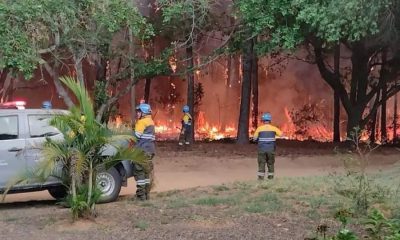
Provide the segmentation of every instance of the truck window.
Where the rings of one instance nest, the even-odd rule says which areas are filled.
[[[56,128],[50,125],[50,121],[53,116],[51,115],[29,115],[28,117],[30,136],[31,138],[44,137],[54,136],[55,135],[60,134],[60,131]]]
[[[18,139],[18,116],[0,116],[0,140]]]

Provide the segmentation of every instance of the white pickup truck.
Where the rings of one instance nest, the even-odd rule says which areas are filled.
[[[21,107],[17,107],[10,109],[9,105],[0,106],[0,193],[4,192],[9,182],[30,169],[34,169],[41,159],[41,146],[48,137],[55,139],[63,139],[62,134],[55,128],[49,125],[49,120],[56,114],[67,113],[63,110],[27,109]],[[117,199],[122,186],[127,186],[127,179],[133,176],[132,164],[128,161],[123,161],[106,171],[98,172],[97,179],[98,188],[103,192],[99,202],[111,202]],[[37,182],[26,185],[17,185],[12,188],[9,193],[15,193],[48,190],[51,196],[57,199],[65,197],[67,192],[59,178],[51,177],[45,182]],[[107,149],[102,153],[106,156],[114,153],[113,149]]]

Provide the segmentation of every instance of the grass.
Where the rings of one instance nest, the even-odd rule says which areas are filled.
[[[189,205],[185,199],[181,196],[176,196],[172,198],[167,202],[167,208],[170,209],[178,209],[186,207],[190,206]]]
[[[198,199],[194,201],[195,204],[200,205],[210,206],[225,205],[235,205],[236,201],[237,200],[233,197],[220,197],[206,196],[208,197],[203,197]]]
[[[145,222],[147,221],[140,220],[134,224],[134,227],[141,230],[141,231],[145,231],[149,226],[149,223]]]
[[[212,208],[222,206],[241,212],[242,211],[249,213],[263,213],[267,214],[274,213],[291,212],[292,210],[310,218],[315,219],[332,216],[336,209],[345,207],[352,208],[352,200],[351,195],[354,194],[350,177],[344,176],[318,176],[316,177],[304,177],[280,178],[270,181],[263,181],[237,182],[227,185],[220,185],[209,188],[201,188],[193,190],[173,191],[158,194],[158,197],[162,198],[168,209],[176,209],[199,206]],[[392,209],[392,212],[400,215],[400,211],[396,210],[397,203],[396,198],[389,196],[395,192],[395,187],[388,183],[400,182],[400,177],[398,177],[400,171],[400,167],[390,172],[380,173],[370,177],[376,178],[376,184],[371,187],[371,194],[372,204],[384,204],[385,207]]]

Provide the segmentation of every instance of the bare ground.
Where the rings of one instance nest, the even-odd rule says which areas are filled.
[[[68,210],[57,205],[46,192],[29,193],[9,195],[6,203],[0,204],[0,239],[149,239],[304,239],[321,222],[320,218],[311,218],[284,207],[278,211],[264,212],[252,211],[239,211],[228,204],[216,204],[212,202],[199,203],[196,199],[207,193],[215,194],[210,185],[233,184],[238,181],[248,181],[257,178],[256,145],[237,146],[232,144],[214,143],[196,144],[192,149],[179,149],[174,143],[158,143],[158,156],[155,159],[156,186],[153,191],[152,200],[144,204],[130,201],[130,196],[135,192],[134,181],[130,181],[128,188],[124,188],[118,202],[98,206],[99,215],[95,221],[80,221],[71,225],[69,218]],[[319,176],[342,170],[342,155],[334,152],[333,145],[308,142],[280,142],[276,164],[277,177]],[[398,151],[393,148],[381,148],[371,156],[370,170],[389,170],[399,159]],[[229,188],[236,193],[242,192],[253,194],[242,188]],[[175,192],[174,189],[189,189]]]

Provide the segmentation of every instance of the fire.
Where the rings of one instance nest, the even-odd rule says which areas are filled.
[[[296,126],[288,109],[285,106],[284,112],[287,120],[285,124],[281,127],[284,134],[288,139],[304,141],[305,140],[315,140],[324,142],[331,141],[333,134],[332,130],[329,129],[320,122],[312,123],[313,122],[307,123],[305,128],[300,126]]]
[[[212,125],[207,122],[206,121],[203,125],[196,128],[195,136],[196,140],[220,140],[226,138],[232,138],[236,136],[236,130],[233,126],[226,127],[224,131],[219,127],[215,125]],[[181,130],[181,126],[178,126],[174,124],[169,124],[165,122],[158,122],[155,127],[156,135],[158,140],[169,140],[178,138]]]

